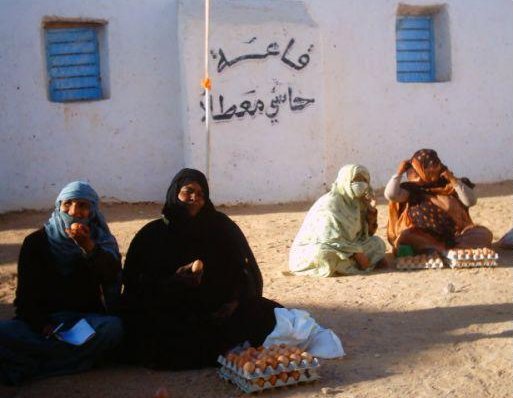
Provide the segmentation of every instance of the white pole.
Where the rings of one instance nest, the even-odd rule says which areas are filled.
[[[209,66],[209,22],[210,0],[205,0],[205,38],[204,61],[205,62],[204,69],[204,77],[203,86],[205,90],[205,114],[206,136],[206,175],[210,183],[210,168],[211,164],[210,157],[211,146],[210,133],[210,82],[208,66]]]

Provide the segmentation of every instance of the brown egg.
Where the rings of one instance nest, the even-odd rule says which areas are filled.
[[[270,357],[275,357],[277,354],[277,352],[273,350],[269,350],[268,352],[267,350],[267,356]]]
[[[311,363],[313,360],[313,356],[307,352],[306,351],[302,353],[301,356],[304,360],[306,360],[307,363]]]
[[[277,359],[278,362],[283,364],[286,368],[289,364],[289,362],[290,362],[288,357],[284,355],[279,355]]]
[[[258,369],[263,372],[267,366],[267,364],[264,359],[260,359],[256,361],[255,364],[256,369]]]
[[[292,353],[289,357],[291,361],[295,361],[299,363],[301,360],[302,359],[300,355],[295,353],[293,355]]]
[[[250,374],[254,372],[256,368],[255,364],[253,362],[247,361],[243,366],[244,373],[245,372]]]
[[[71,231],[75,233],[80,232],[85,232],[86,228],[87,227],[80,223],[72,223],[70,227]]]
[[[235,361],[237,358],[237,356],[233,353],[229,353],[226,358],[227,361],[231,363],[235,362]]]
[[[202,261],[198,259],[199,260],[195,260],[192,265],[191,270],[194,273],[198,273],[203,271],[204,265]]]
[[[257,355],[258,351],[253,347],[249,347],[245,352],[246,355],[253,357]]]
[[[289,350],[285,348],[282,348],[278,350],[278,354],[280,355],[284,355],[288,356],[290,354]]]
[[[266,363],[274,369],[277,367],[277,361],[274,357],[268,356],[266,360]]]
[[[283,349],[283,348],[287,348],[287,344],[283,343],[279,344],[279,347]]]
[[[155,398],[169,398],[172,396],[168,393],[170,392],[165,387],[161,387],[155,392],[154,397]]]
[[[286,382],[287,381],[289,376],[288,375],[286,372],[283,372],[279,374],[278,377],[281,381],[282,380],[285,384]]]
[[[273,376],[270,376],[269,380],[268,380],[271,384],[273,386],[275,385],[277,380],[277,376],[275,375],[271,375]]]
[[[296,381],[299,380],[300,376],[300,372],[298,371],[292,371],[294,372],[290,372],[290,377],[294,378]]]
[[[253,383],[257,385],[261,388],[264,386],[265,382],[266,381],[262,378],[259,378],[253,381]]]
[[[299,347],[292,347],[290,351],[293,353],[299,354],[300,355],[302,351]]]
[[[242,357],[242,356],[237,359],[237,367],[242,368],[243,368],[243,365],[244,367],[245,363],[247,363],[249,359],[245,357]]]
[[[261,346],[260,346],[255,349],[260,352],[261,352],[265,350],[265,347]]]

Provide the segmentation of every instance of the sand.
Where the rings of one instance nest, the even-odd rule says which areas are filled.
[[[320,279],[287,275],[287,258],[289,247],[311,203],[220,208],[238,223],[246,235],[259,262],[264,278],[264,295],[289,307],[309,310],[321,325],[332,328],[340,337],[348,355],[342,359],[322,361],[321,380],[312,384],[262,393],[263,397],[321,397],[330,396],[344,398],[384,397],[509,397],[513,396],[512,351],[512,276],[513,252],[501,251],[500,267],[494,269],[428,270],[405,272],[388,269],[363,276],[339,277]],[[168,387],[172,397],[235,397],[243,395],[232,386],[219,380],[214,369],[177,372],[164,371],[158,372],[136,367],[116,366],[94,370],[81,374],[33,382],[19,388],[0,387],[0,397],[151,397],[160,386]],[[0,319],[11,317],[16,281],[16,259],[24,236],[41,226],[50,212],[25,211],[0,215]],[[477,186],[480,202],[470,211],[474,221],[490,228],[496,241],[512,226],[512,184],[508,182]],[[124,255],[135,232],[151,219],[158,217],[161,205],[155,204],[108,204],[102,208]],[[379,235],[384,238],[387,215],[385,202],[381,196],[379,203]]]

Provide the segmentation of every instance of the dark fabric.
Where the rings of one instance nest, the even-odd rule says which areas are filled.
[[[131,242],[125,262],[123,299],[125,327],[127,332],[126,353],[135,355],[135,360],[149,367],[178,369],[203,367],[213,365],[218,355],[234,345],[250,340],[254,344],[260,344],[275,326],[274,309],[278,304],[262,298],[262,278],[257,264],[245,237],[239,227],[223,213],[216,211],[209,198],[208,186],[204,175],[196,170],[184,169],[173,180],[168,192],[163,212],[165,218],[150,222],[139,231]],[[180,187],[191,181],[198,182],[202,187],[206,204],[195,217],[190,217],[177,198]],[[197,259],[203,260],[204,266],[203,276],[198,286],[190,286],[177,276],[175,271]],[[216,317],[215,313],[226,304],[235,301],[239,304],[231,316],[223,318]]]
[[[125,262],[123,299],[125,327],[127,334],[127,350],[135,355],[135,360],[149,367],[178,369],[185,368],[196,368],[213,365],[218,355],[227,349],[248,339],[254,344],[260,344],[274,327],[274,308],[277,304],[261,298],[261,276],[246,240],[236,225],[224,214],[215,212],[215,226],[209,234],[190,239],[190,235],[181,235],[169,229],[163,220],[152,221],[136,234],[130,246]],[[187,286],[176,277],[175,273],[178,268],[198,258],[204,262],[204,272],[201,283],[198,287]],[[214,314],[222,305],[236,299],[239,305],[233,316],[226,319],[216,319]]]
[[[186,226],[192,219],[187,212],[187,206],[178,199],[178,193],[183,186],[191,182],[196,182],[201,186],[204,196],[205,204],[200,213],[210,213],[214,211],[214,207],[210,199],[208,183],[204,174],[197,170],[184,168],[173,178],[166,194],[166,201],[162,211],[162,213],[170,222],[169,226],[172,228],[180,229]]]
[[[455,233],[455,222],[449,217],[447,213],[429,201],[423,201],[419,203],[409,206],[408,211],[408,216],[410,217],[413,226],[444,240],[449,244],[453,244]]]
[[[216,251],[218,256],[230,256],[238,263],[237,272],[242,272],[245,288],[241,295],[251,298],[262,296],[263,282],[261,274],[254,256],[244,235],[238,226],[225,215],[217,211],[211,201],[208,183],[204,174],[197,170],[184,168],[174,177],[166,195],[166,201],[162,212],[168,227],[170,240],[186,242],[193,247],[191,251],[193,258],[180,265],[184,265],[198,258],[202,259],[200,254],[207,246],[206,242],[212,247],[208,249],[211,256]],[[205,205],[194,218],[189,215],[185,204],[178,199],[178,194],[182,186],[192,182],[197,182],[203,190]],[[220,238],[224,242],[220,244],[212,243]]]
[[[63,322],[73,324],[78,320],[85,318],[95,331],[95,335],[91,340],[80,346],[75,346],[62,342],[55,338],[46,338],[39,333],[35,332],[24,322],[20,320],[0,321],[0,379],[4,378],[4,383],[17,385],[29,379],[69,374],[87,370],[107,356],[109,352],[121,343],[123,333],[121,320],[117,317],[105,315],[69,312],[52,314],[52,319],[57,323]]]
[[[63,275],[60,271],[51,252],[46,233],[44,229],[40,229],[27,236],[24,241],[20,252],[18,264],[18,282],[14,304],[16,308],[16,316],[27,323],[35,332],[41,332],[42,327],[51,321],[50,314],[63,311],[69,311],[85,313],[104,313],[105,309],[102,300],[102,289],[112,292],[121,271],[121,261],[110,253],[97,246],[90,255],[77,257],[73,263],[73,272]]]

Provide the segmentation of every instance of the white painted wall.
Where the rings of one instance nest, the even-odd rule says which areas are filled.
[[[444,83],[410,84],[396,82],[395,47],[395,20],[398,1],[386,0],[358,1],[323,0],[321,8],[318,1],[309,0],[308,4],[314,20],[321,22],[324,51],[325,105],[327,145],[327,181],[333,181],[340,165],[355,162],[363,163],[370,169],[375,186],[384,186],[400,160],[410,157],[415,150],[425,147],[435,148],[444,162],[459,175],[465,175],[476,182],[490,182],[512,178],[513,165],[513,13],[513,2],[508,0],[458,0],[446,1],[452,49],[452,80]],[[415,5],[430,5],[438,2],[413,0],[404,3]]]
[[[371,171],[375,186],[384,185],[398,163],[421,147],[433,147],[458,176],[463,174],[480,183],[511,178],[513,133],[513,1],[446,0],[451,42],[451,81],[441,83],[409,84],[395,82],[395,23],[398,0],[304,0],[213,0],[211,50],[224,49],[229,58],[245,53],[245,48],[258,49],[275,40],[283,51],[289,37],[297,39],[293,49],[297,59],[306,44],[314,44],[309,64],[300,71],[288,70],[278,56],[242,62],[217,74],[212,63],[213,93],[225,93],[226,100],[240,104],[249,90],[257,90],[246,97],[269,104],[274,80],[295,87],[303,98],[315,98],[315,102],[299,113],[281,107],[277,124],[264,115],[212,124],[211,180],[214,203],[254,202],[263,203],[309,199],[319,196],[325,183],[329,186],[340,166],[352,162],[364,163]],[[117,0],[111,1],[3,0],[0,9],[0,211],[51,206],[58,191],[67,181],[87,177],[103,196],[127,201],[162,200],[171,176],[184,165],[205,169],[206,150],[201,119],[199,82],[203,76],[202,0]],[[47,98],[45,61],[41,22],[44,16],[79,17],[107,20],[110,100],[67,104],[50,103]],[[431,1],[411,0],[408,5],[434,5]],[[245,45],[254,35],[258,39]]]
[[[212,121],[210,125],[210,149],[206,142],[206,126],[202,121],[203,111],[199,104],[202,90],[199,83],[204,70],[204,62],[200,54],[204,47],[203,32],[203,11],[198,1],[182,0],[179,7],[179,38],[181,45],[183,79],[186,97],[184,115],[186,136],[184,152],[191,166],[206,170],[207,150],[210,152],[210,180],[215,201],[223,203],[249,202],[258,203],[295,201],[315,198],[322,191],[325,145],[323,124],[323,73],[319,29],[301,2],[278,2],[271,0],[252,2],[214,1],[211,12],[212,24],[210,43],[210,73],[212,81]],[[267,56],[264,58],[243,60],[223,68],[221,54],[225,54],[228,63],[241,56]],[[251,115],[239,106],[245,101],[249,101]],[[220,96],[222,96],[226,118],[221,119]],[[302,103],[301,109],[294,109]]]
[[[99,194],[111,200],[138,201],[163,200],[168,185],[175,172],[183,166],[179,77],[178,73],[177,6],[175,0],[116,0],[112,1],[82,0],[2,0],[0,7],[0,211],[28,208],[51,208],[59,191],[67,182],[77,179],[89,179]],[[107,30],[110,88],[110,98],[106,100],[63,104],[50,102],[47,98],[46,69],[42,19],[48,16],[102,19],[108,20]]]

